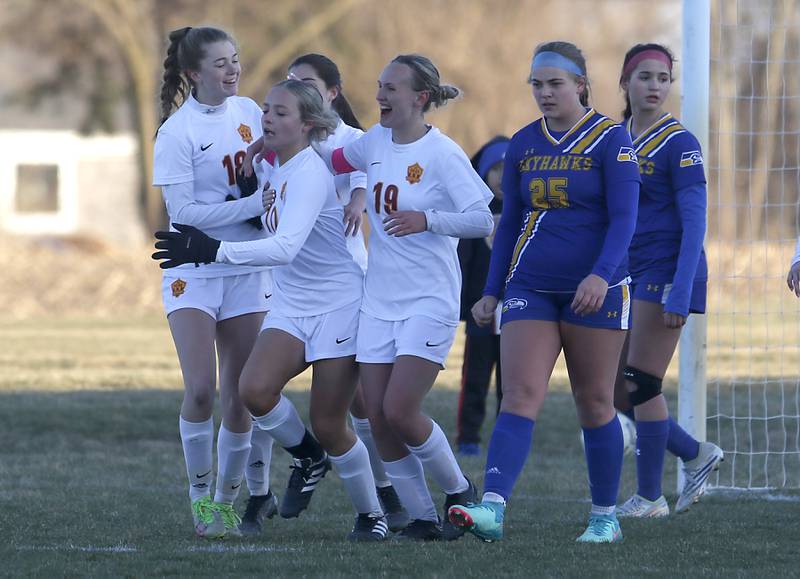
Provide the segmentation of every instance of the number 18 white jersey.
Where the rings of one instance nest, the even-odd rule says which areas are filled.
[[[391,212],[408,210],[421,211],[432,209],[444,212],[461,212],[477,202],[488,203],[493,194],[473,169],[466,155],[458,145],[433,126],[425,136],[410,144],[393,143],[391,130],[376,124],[361,138],[344,146],[344,156],[351,166],[367,173],[367,207],[370,223],[368,262],[362,310],[375,318],[391,321],[404,320],[413,315],[424,315],[449,325],[458,325],[461,279],[457,250],[458,239],[427,231],[402,237],[393,237],[385,234],[383,221]]]
[[[234,177],[244,158],[247,146],[262,135],[260,108],[252,99],[236,96],[228,97],[221,105],[213,107],[199,103],[191,94],[178,110],[159,128],[154,149],[154,186],[174,185],[192,182],[194,195],[182,197],[165,197],[170,221],[192,225],[214,238],[226,241],[243,241],[263,238],[267,234],[246,223],[246,219],[264,213],[259,192],[242,200]],[[202,265],[186,264],[176,270],[186,277],[211,277],[250,273],[265,269],[260,267],[213,264]],[[231,194],[237,201],[225,202]]]

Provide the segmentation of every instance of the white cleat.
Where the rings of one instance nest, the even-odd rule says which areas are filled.
[[[686,512],[694,503],[698,502],[700,498],[705,492],[707,480],[711,473],[719,468],[719,464],[724,460],[724,454],[720,447],[712,443],[706,442],[700,442],[698,456],[692,460],[684,463],[684,473],[685,481],[683,489],[676,503],[675,510],[678,513]]]
[[[669,516],[669,507],[665,498],[663,495],[658,498],[653,502],[635,493],[630,499],[616,509],[616,514],[618,518],[659,518]]]

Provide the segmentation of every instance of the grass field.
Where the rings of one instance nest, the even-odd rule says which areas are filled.
[[[573,405],[562,374],[558,372],[536,429],[533,454],[518,485],[507,516],[506,541],[484,545],[470,536],[451,544],[352,545],[343,540],[353,521],[349,503],[337,478],[330,474],[322,483],[308,511],[295,521],[273,520],[258,540],[212,543],[193,538],[177,423],[181,392],[180,374],[163,318],[145,320],[0,322],[0,432],[3,442],[0,452],[0,558],[2,575],[165,575],[390,576],[587,576],[620,575],[789,576],[797,574],[797,539],[800,535],[800,494],[792,492],[765,494],[712,494],[687,514],[655,522],[624,522],[625,542],[609,546],[578,545],[573,541],[583,528],[589,506],[586,474]],[[456,347],[428,402],[428,410],[452,435],[457,395],[460,348]],[[281,495],[288,475],[287,454],[276,450],[272,473],[273,488]],[[304,416],[308,410],[307,377],[301,376],[287,391]],[[633,459],[626,459],[621,500],[635,490]],[[463,469],[481,484],[484,457],[462,460]],[[668,459],[664,486],[671,504],[674,500],[675,461]]]

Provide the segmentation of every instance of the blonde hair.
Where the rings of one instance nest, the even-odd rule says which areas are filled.
[[[412,88],[416,91],[425,91],[429,92],[429,98],[423,108],[422,113],[427,112],[433,104],[436,108],[444,105],[449,100],[456,98],[461,94],[461,90],[454,86],[446,84],[440,84],[440,73],[431,60],[420,54],[401,54],[394,58],[391,62],[407,65],[412,71]]]
[[[301,122],[311,124],[312,128],[309,132],[309,139],[313,141],[322,141],[335,131],[338,124],[339,118],[332,110],[326,109],[321,95],[315,86],[305,82],[289,78],[278,83],[273,88],[284,88],[293,94],[297,99]]]

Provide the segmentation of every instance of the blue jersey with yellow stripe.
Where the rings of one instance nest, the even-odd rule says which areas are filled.
[[[640,176],[636,158],[628,132],[620,125],[590,108],[574,127],[562,134],[551,132],[542,118],[521,129],[512,138],[506,155],[503,179],[504,202],[503,213],[494,241],[491,264],[484,295],[502,296],[505,285],[544,291],[574,291],[583,278],[594,272],[613,286],[627,277],[627,250],[635,226]]]
[[[688,279],[675,281],[691,285],[693,280],[706,280],[707,267],[702,245],[705,228],[706,197],[703,159],[699,141],[670,114],[666,113],[633,140],[642,178],[636,231],[632,241],[629,255],[631,272],[634,282],[649,281],[663,283],[673,282],[681,253],[691,262],[680,275]],[[625,124],[630,134],[631,118]]]

